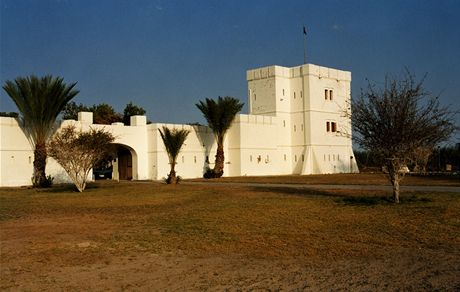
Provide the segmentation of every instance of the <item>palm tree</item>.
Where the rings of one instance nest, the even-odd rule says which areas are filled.
[[[11,98],[16,105],[20,113],[22,122],[28,136],[34,147],[34,160],[33,164],[34,168],[32,182],[35,187],[39,186],[41,187],[48,186],[50,182],[45,173],[47,153],[46,142],[53,132],[53,127],[58,116],[68,102],[80,92],[74,89],[75,83],[68,85],[63,82],[63,78],[48,75],[41,78],[32,75],[28,77],[18,77],[13,81],[6,81],[3,88]]]
[[[205,101],[201,101],[196,105],[203,114],[206,119],[216,138],[217,142],[217,148],[215,164],[214,168],[209,176],[218,178],[223,175],[225,157],[224,156],[224,151],[223,146],[225,135],[232,123],[236,115],[242,108],[244,104],[235,98],[226,96],[228,97],[218,97],[217,101],[206,98]]]
[[[171,167],[171,169],[167,179],[167,184],[177,184],[177,179],[175,169],[177,158],[184,143],[190,131],[185,129],[180,130],[176,129],[171,130],[165,126],[163,126],[163,131],[160,129],[158,129],[166,149]]]

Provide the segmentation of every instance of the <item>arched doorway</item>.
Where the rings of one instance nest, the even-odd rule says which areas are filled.
[[[119,144],[115,144],[116,148],[116,156],[112,163],[113,168],[112,177],[115,180],[133,180],[137,179],[137,156],[135,151],[130,147],[125,145]]]

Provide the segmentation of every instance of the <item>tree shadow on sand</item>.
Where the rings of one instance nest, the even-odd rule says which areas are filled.
[[[340,205],[349,206],[364,206],[385,205],[394,204],[394,203],[391,197],[391,192],[385,192],[388,194],[377,193],[370,191],[365,194],[356,194],[353,190],[349,190],[347,193],[330,191],[310,188],[288,187],[257,186],[252,188],[254,191],[274,193],[282,195],[316,198],[325,197],[333,199],[334,202]],[[430,198],[422,197],[417,194],[409,194],[401,196],[400,202],[401,204],[420,203],[426,203],[434,201]]]
[[[42,192],[54,194],[52,193],[76,193],[81,194],[75,185],[70,183],[64,183],[60,184],[56,184],[54,185],[50,188],[45,188],[39,190]],[[88,183],[84,191],[88,191],[92,189],[97,189],[102,187],[93,182],[90,183]]]

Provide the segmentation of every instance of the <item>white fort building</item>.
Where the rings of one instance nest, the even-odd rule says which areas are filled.
[[[351,94],[350,86],[351,76],[350,72],[308,64],[290,68],[278,66],[270,66],[247,71],[249,114],[238,114],[226,136],[224,145],[225,161],[224,176],[244,176],[267,175],[349,173],[358,171],[352,148],[350,116],[344,113],[349,105]],[[130,127],[117,122],[111,125],[99,125],[93,124],[92,112],[80,112],[77,120],[63,120],[57,128],[73,124],[82,129],[97,128],[102,127],[116,136],[115,143],[118,147],[118,158],[113,162],[112,177],[117,180],[160,180],[167,176],[170,169],[168,158],[161,138],[158,131],[162,126],[187,129],[191,131],[179,156],[176,168],[177,174],[184,178],[193,178],[202,177],[207,167],[213,168],[216,149],[216,143],[212,131],[206,126],[155,123],[147,124],[145,116],[132,116]],[[30,185],[33,171],[33,148],[16,118],[0,117],[0,186],[13,186]],[[64,171],[51,157],[47,160],[47,173],[55,178],[55,182],[70,181]]]

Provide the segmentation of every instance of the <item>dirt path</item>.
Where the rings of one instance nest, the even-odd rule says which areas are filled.
[[[458,260],[451,256],[431,251],[416,251],[408,249],[388,254],[380,258],[369,258],[342,260],[327,262],[310,261],[306,259],[252,259],[229,255],[206,257],[193,257],[147,254],[127,256],[113,256],[104,262],[87,265],[63,266],[51,266],[34,263],[26,267],[21,265],[21,260],[2,266],[2,289],[9,290],[54,291],[58,290],[75,291],[90,290],[94,291],[123,290],[141,291],[164,290],[170,291],[175,290],[270,290],[319,291],[340,289],[358,291],[407,290],[432,290],[445,289],[454,291],[460,289],[460,268]]]

